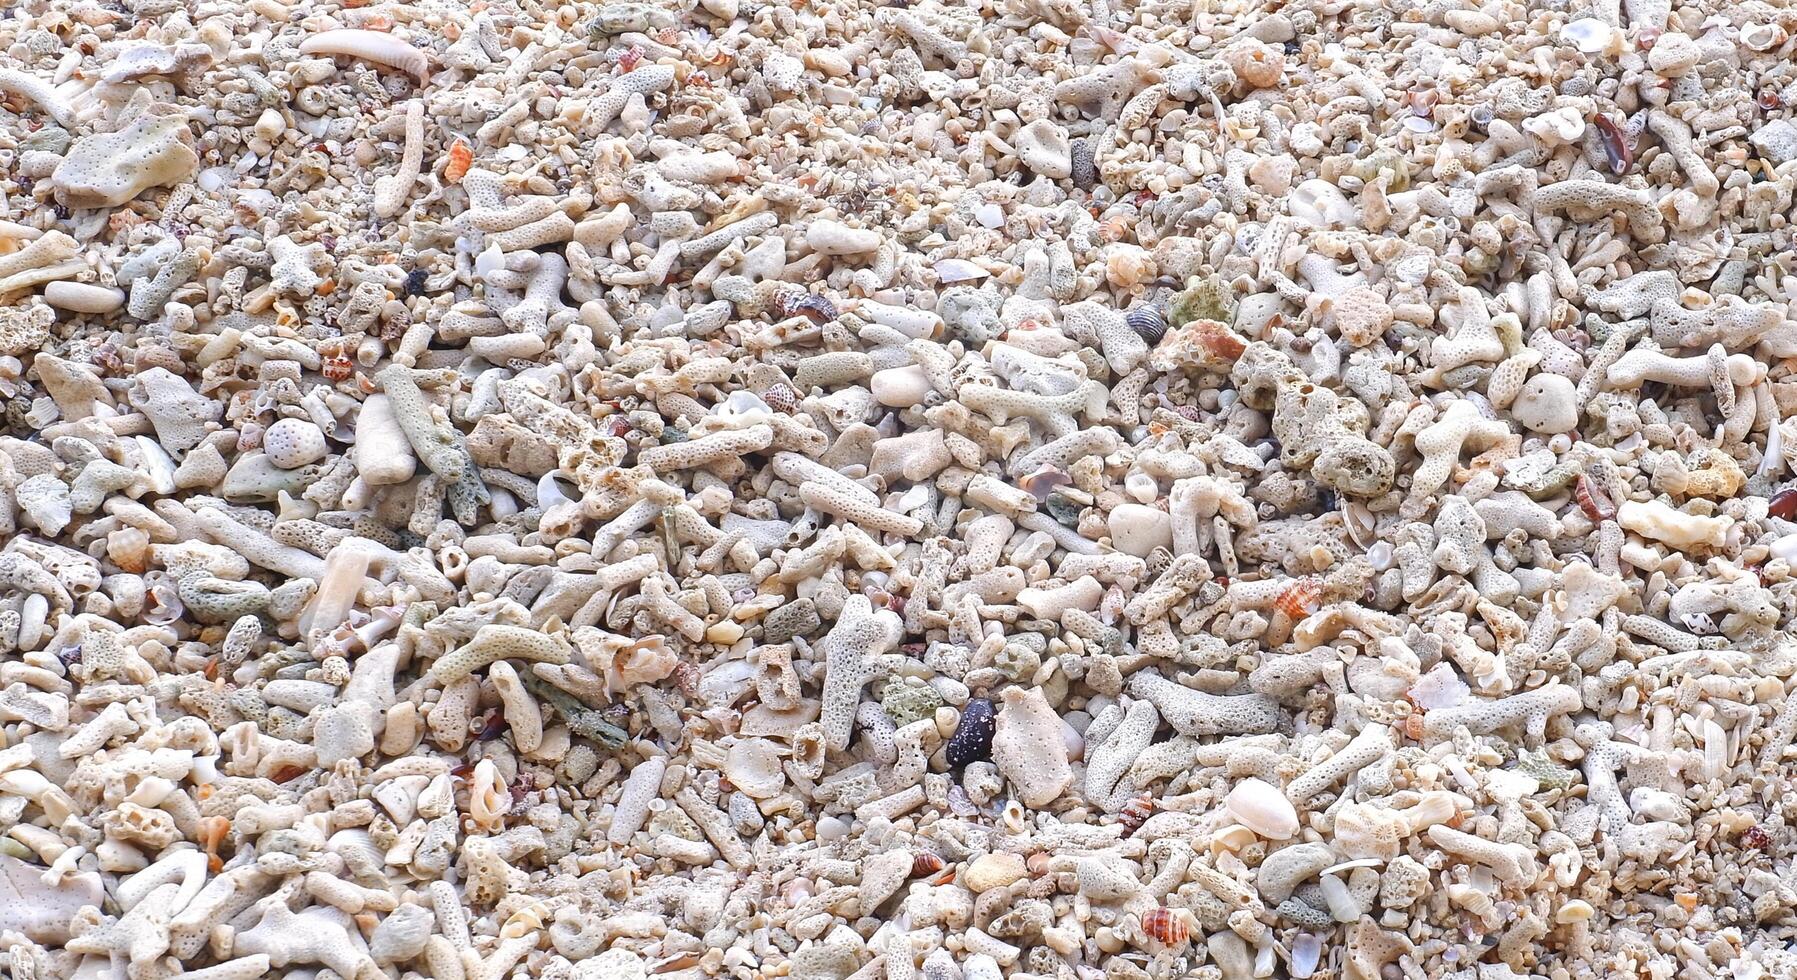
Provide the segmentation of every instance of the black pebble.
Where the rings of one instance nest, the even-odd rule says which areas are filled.
[[[416,296],[423,295],[428,274],[424,269],[414,269],[407,274],[405,285],[405,291],[408,296]]]
[[[969,701],[963,710],[960,721],[945,750],[946,762],[953,768],[959,768],[972,763],[989,759],[995,726],[995,716],[992,702],[984,698],[974,698]]]

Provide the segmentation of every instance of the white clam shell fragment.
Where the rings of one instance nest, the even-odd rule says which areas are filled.
[[[785,784],[785,776],[781,766],[780,753],[774,742],[763,738],[740,739],[729,750],[724,763],[724,773],[739,790],[756,799],[768,799],[778,794]]]
[[[1292,217],[1316,227],[1343,226],[1353,224],[1358,218],[1358,210],[1347,198],[1340,188],[1323,179],[1310,179],[1298,184],[1288,200],[1288,209]]]
[[[1587,55],[1611,53],[1614,47],[1619,44],[1622,36],[1620,31],[1603,20],[1587,17],[1574,20],[1562,27],[1560,34],[1561,43]]]
[[[1586,125],[1583,117],[1575,108],[1565,107],[1524,119],[1522,125],[1523,129],[1544,142],[1555,145],[1575,142],[1585,133]]]
[[[1742,27],[1739,36],[1742,45],[1753,51],[1766,52],[1783,45],[1789,37],[1788,30],[1778,23],[1756,23]]]
[[[950,258],[937,261],[933,266],[939,281],[945,284],[973,281],[987,278],[991,274],[976,263],[966,259]]]

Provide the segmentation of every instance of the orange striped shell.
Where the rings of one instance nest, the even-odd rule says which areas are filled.
[[[1275,599],[1274,604],[1278,611],[1295,620],[1301,620],[1319,608],[1323,589],[1320,581],[1314,578],[1305,578],[1296,581],[1281,591]]]
[[[1120,821],[1126,829],[1126,836],[1132,834],[1142,826],[1152,814],[1154,809],[1154,798],[1148,793],[1144,792],[1124,805],[1119,812]]]
[[[1165,907],[1158,907],[1144,914],[1141,919],[1142,931],[1147,937],[1170,946],[1175,946],[1186,942],[1190,937],[1191,932],[1188,920],[1177,910]]]
[[[450,147],[448,153],[448,161],[445,167],[444,178],[448,183],[457,183],[471,167],[473,156],[470,145],[459,136]]]

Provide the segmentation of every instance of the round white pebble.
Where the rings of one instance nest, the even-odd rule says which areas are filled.
[[[818,819],[816,823],[816,836],[819,841],[826,841],[838,839],[847,835],[850,829],[849,825],[837,817],[831,816],[825,816]]]

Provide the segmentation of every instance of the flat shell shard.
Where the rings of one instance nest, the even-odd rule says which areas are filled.
[[[1592,120],[1597,129],[1611,172],[1619,176],[1626,174],[1632,165],[1634,152],[1632,142],[1623,129],[1606,115],[1598,114]]]

